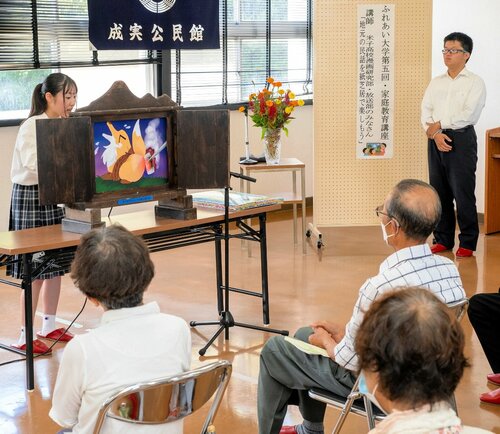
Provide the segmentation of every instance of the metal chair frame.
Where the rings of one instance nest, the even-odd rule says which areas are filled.
[[[207,429],[213,425],[213,421],[231,376],[232,366],[230,362],[224,360],[205,365],[201,367],[176,375],[128,386],[110,396],[100,408],[93,433],[99,434],[107,417],[133,424],[164,424],[179,420],[194,413],[214,396],[214,398],[201,430],[201,434],[208,433]],[[132,416],[123,413],[123,409],[129,407],[131,402],[133,402],[134,411]],[[175,412],[170,411],[172,407],[177,408]],[[152,404],[148,410],[148,404]]]
[[[330,406],[338,408],[341,412],[333,429],[332,434],[338,434],[340,431],[349,413],[353,413],[367,418],[368,428],[373,430],[376,421],[383,420],[386,416],[384,412],[370,402],[367,397],[358,391],[359,376],[347,398],[326,390],[313,388],[308,391],[308,395],[312,398],[325,403]],[[468,298],[463,299],[452,303],[447,304],[451,314],[453,314],[458,321],[461,321],[467,310],[469,302]],[[458,412],[454,393],[450,398],[450,404],[458,415]]]

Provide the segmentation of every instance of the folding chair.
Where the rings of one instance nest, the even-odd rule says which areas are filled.
[[[386,415],[383,411],[370,402],[367,397],[358,391],[359,376],[347,397],[342,396],[326,390],[313,388],[308,391],[308,395],[312,398],[325,403],[328,405],[341,409],[341,413],[333,429],[332,434],[339,433],[347,417],[350,412],[367,418],[367,421],[369,430],[374,429],[376,420],[382,420]]]
[[[325,403],[330,406],[341,409],[341,413],[333,429],[332,434],[339,433],[349,413],[353,413],[367,418],[368,427],[371,431],[375,426],[375,422],[383,419],[386,415],[383,411],[371,403],[366,396],[359,392],[358,387],[359,377],[355,383],[351,391],[347,397],[341,396],[326,390],[314,388],[308,391],[308,395],[312,398]],[[458,321],[462,319],[467,310],[469,302],[467,298],[455,302],[447,304],[451,315],[455,316]],[[458,415],[456,401],[453,393],[449,401],[449,403]]]
[[[219,361],[176,375],[140,383],[126,387],[108,398],[100,408],[94,430],[94,434],[100,433],[106,418],[116,419],[125,423],[138,424],[164,424],[179,420],[194,413],[215,395],[207,416],[202,427],[201,434],[213,432],[213,422],[233,369],[229,361]]]

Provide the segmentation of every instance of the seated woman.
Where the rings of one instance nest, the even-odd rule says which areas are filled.
[[[191,336],[187,323],[181,318],[160,312],[159,305],[155,302],[143,303],[143,296],[154,275],[154,266],[145,243],[121,226],[114,225],[101,229],[96,229],[82,236],[82,241],[77,250],[71,269],[71,277],[75,284],[91,303],[104,310],[100,325],[86,334],[78,335],[68,343],[63,354],[54,391],[50,416],[57,424],[71,429],[74,434],[93,434],[99,408],[109,396],[125,386],[176,374],[189,369],[191,360]],[[183,420],[170,423],[162,432],[156,425],[131,425],[107,417],[102,433],[159,433],[180,434],[183,430]]]
[[[371,401],[386,412],[389,416],[372,429],[369,434],[388,433],[434,433],[444,434],[490,432],[478,428],[464,427],[448,402],[459,382],[465,367],[469,365],[463,353],[464,347],[464,339],[463,332],[457,320],[450,317],[449,309],[425,288],[411,287],[387,293],[375,301],[365,315],[355,340],[355,346],[359,359],[360,379],[359,388]]]

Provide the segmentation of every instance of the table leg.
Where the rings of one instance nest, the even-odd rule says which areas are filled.
[[[302,241],[303,253],[306,254],[306,202],[305,179],[305,168],[301,168],[301,186],[302,208]]]
[[[267,247],[266,224],[266,214],[260,214],[259,217],[260,244],[261,262],[262,297],[263,313],[263,322],[266,326],[270,323],[269,306],[268,279],[267,256]]]
[[[293,235],[294,245],[298,244],[297,243],[297,205],[294,201],[292,208],[293,208]],[[292,180],[293,198],[295,201],[297,192],[296,179],[296,170],[292,170]]]
[[[26,387],[28,391],[34,391],[34,369],[33,346],[33,319],[32,296],[32,289],[31,254],[23,254],[23,279],[22,286],[24,290],[25,312],[25,327],[26,349]]]

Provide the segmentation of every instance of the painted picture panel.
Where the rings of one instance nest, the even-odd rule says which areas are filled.
[[[167,144],[166,140],[167,122],[166,118],[146,118],[142,119],[134,119],[97,122],[93,124],[96,185],[96,193],[105,193],[138,188],[163,186],[168,184]]]

